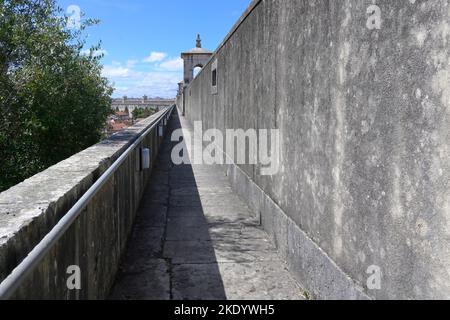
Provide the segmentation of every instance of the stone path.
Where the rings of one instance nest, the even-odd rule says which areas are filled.
[[[163,300],[174,299],[178,300],[253,299],[304,299],[301,288],[288,272],[284,263],[278,258],[275,247],[269,242],[268,237],[258,226],[260,221],[232,189],[227,179],[219,168],[212,166],[185,165],[173,166],[170,156],[173,145],[168,136],[164,144],[149,185],[144,195],[127,252],[111,295],[111,299],[150,299]],[[180,119],[175,114],[169,124],[172,129],[181,127]],[[183,120],[183,129],[190,129]]]

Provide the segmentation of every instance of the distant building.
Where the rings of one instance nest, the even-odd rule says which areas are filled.
[[[112,115],[108,117],[107,127],[106,128],[106,132],[107,136],[109,136],[116,133],[121,131],[132,125],[133,125],[133,119],[130,117],[129,112],[127,107],[125,107],[125,111],[117,111]]]
[[[125,129],[131,125],[130,123],[126,122],[117,122],[114,120],[110,120],[108,124],[107,131],[108,136],[112,135]]]
[[[124,111],[116,111],[113,117],[114,119],[114,120],[123,122],[126,121],[130,121],[131,119],[128,111],[126,110]]]
[[[112,103],[112,109],[117,112],[127,112],[129,117],[132,118],[133,111],[136,109],[145,109],[159,111],[163,109],[171,106],[176,103],[174,99],[150,98],[146,96],[139,98],[129,98],[125,96],[122,98],[114,99]]]

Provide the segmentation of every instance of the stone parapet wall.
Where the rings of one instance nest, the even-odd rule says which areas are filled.
[[[151,170],[140,171],[139,147],[125,161],[110,179],[94,197],[80,216],[17,293],[15,298],[24,299],[101,299],[106,298],[115,278],[121,256],[125,248],[144,189],[150,177]],[[164,111],[163,111],[110,138],[83,151],[12,188],[0,194],[0,283],[70,209],[93,184]],[[66,284],[68,278],[67,267],[76,265],[81,269],[81,290],[69,290]],[[140,147],[150,148],[155,161],[162,139],[154,129],[141,143]]]

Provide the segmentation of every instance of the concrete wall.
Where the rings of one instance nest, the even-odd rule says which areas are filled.
[[[114,281],[120,259],[125,247],[143,191],[150,176],[152,170],[140,171],[138,152],[134,152],[120,167],[113,176],[91,201],[86,209],[16,294],[15,298],[22,299],[102,299],[108,297],[109,291]],[[158,113],[130,128],[62,162],[10,189],[0,194],[0,283],[53,227],[59,220],[109,167],[147,128],[162,113]],[[65,273],[70,265],[76,265],[81,268],[82,284],[81,290],[69,291],[66,284],[69,275]],[[139,147],[150,147],[155,161],[162,138],[158,137],[156,132],[152,130]]]
[[[371,0],[256,0],[250,7],[217,50],[213,58],[185,91],[186,115],[190,121],[202,120],[205,128],[280,129],[282,138],[281,172],[269,177],[260,175],[258,166],[243,165],[229,170],[233,182],[254,208],[261,211],[263,224],[278,244],[281,252],[300,281],[319,298],[426,298],[450,298],[450,54],[450,6],[448,0],[389,0],[375,1],[381,11],[381,27],[370,30],[367,26],[368,18],[374,11]],[[381,290],[369,290],[366,286],[368,277],[367,270],[370,265],[380,266],[382,273]],[[218,95],[211,94],[211,64],[216,58],[218,62]]]

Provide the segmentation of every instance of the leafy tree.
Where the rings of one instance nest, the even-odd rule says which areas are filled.
[[[0,191],[12,186],[56,163],[98,142],[102,137],[107,117],[111,112],[111,99],[112,89],[106,79],[101,76],[100,56],[94,54],[100,49],[100,45],[92,47],[88,55],[81,53],[86,41],[82,35],[85,28],[99,22],[91,19],[84,20],[79,30],[71,30],[67,28],[67,19],[56,5],[54,0],[0,0]]]
[[[155,111],[152,109],[144,109],[136,108],[132,113],[134,119],[142,119],[147,118],[155,114]]]

